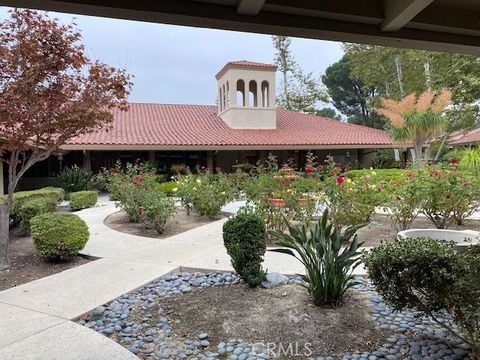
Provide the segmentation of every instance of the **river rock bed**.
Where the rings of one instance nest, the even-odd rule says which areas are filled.
[[[220,359],[243,360],[289,358],[326,360],[341,359],[375,359],[405,360],[438,359],[453,360],[468,359],[469,346],[453,338],[430,319],[416,317],[412,311],[396,312],[391,311],[369,282],[360,277],[355,290],[369,296],[370,315],[377,328],[387,331],[391,334],[382,346],[371,352],[336,354],[328,354],[313,357],[315,349],[300,350],[289,348],[277,349],[261,343],[250,343],[238,338],[225,339],[218,343],[210,343],[208,331],[198,333],[193,336],[178,336],[172,330],[178,320],[169,316],[165,310],[158,306],[157,300],[177,296],[194,291],[198,288],[207,288],[217,286],[229,286],[241,283],[240,278],[235,274],[227,272],[197,273],[182,272],[160,278],[109,303],[98,307],[78,320],[80,324],[111,338],[141,358],[156,359]],[[270,286],[280,286],[300,283],[299,277],[289,277],[287,282],[283,276],[281,283]],[[139,309],[144,311],[144,315],[138,317]],[[134,308],[137,316],[132,316]],[[264,287],[270,287],[267,282]],[[278,279],[279,275],[271,278]],[[157,316],[153,317],[152,310]]]

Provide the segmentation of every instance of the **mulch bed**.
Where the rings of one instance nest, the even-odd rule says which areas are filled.
[[[228,215],[220,214],[216,219],[212,220],[194,213],[187,215],[186,211],[183,207],[178,207],[175,216],[169,219],[166,224],[166,228],[164,234],[159,234],[153,229],[145,228],[144,223],[138,223],[130,222],[125,212],[121,211],[115,213],[109,216],[104,220],[104,224],[117,231],[123,232],[128,234],[146,237],[162,239],[178,234],[226,217]]]
[[[9,251],[9,255],[10,265],[9,269],[0,271],[0,291],[13,287],[63,271],[93,261],[82,256],[77,256],[67,262],[48,262],[42,259],[37,255],[32,241],[30,237],[23,237],[18,235],[18,230],[14,229],[10,234]]]
[[[367,304],[367,296],[353,290],[349,291],[342,305],[335,308],[322,308],[313,306],[311,299],[304,288],[297,285],[287,285],[271,289],[250,289],[244,284],[231,286],[218,286],[205,289],[200,288],[192,292],[163,300],[161,305],[169,316],[176,320],[172,330],[180,336],[192,337],[201,332],[208,332],[210,341],[214,343],[231,338],[241,338],[245,341],[279,344],[293,344],[300,349],[306,350],[309,346],[314,354],[342,354],[346,352],[363,351],[374,348],[383,343],[388,335],[386,331],[377,330],[369,315],[370,311]]]

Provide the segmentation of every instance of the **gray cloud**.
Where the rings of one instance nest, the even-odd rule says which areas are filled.
[[[219,30],[205,29],[83,16],[74,16],[69,14],[49,13],[64,22],[70,22],[75,17],[75,22],[81,30],[88,55],[94,59],[99,59],[111,65],[125,68],[134,75],[134,88],[129,101],[141,102],[211,104],[215,102],[216,90],[214,74],[228,61],[243,59],[262,62],[272,62],[274,54],[270,36]],[[298,63],[308,72],[312,71],[317,77],[321,75],[328,65],[339,60],[343,53],[340,43],[326,41],[303,39],[292,39],[292,49]],[[0,9],[0,21],[8,16],[8,8],[4,7]]]

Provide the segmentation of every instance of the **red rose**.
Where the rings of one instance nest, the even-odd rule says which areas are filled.
[[[337,184],[342,184],[344,182],[344,178],[342,176],[338,176],[336,179]]]
[[[311,173],[315,170],[311,167],[306,167],[305,170],[306,173]]]
[[[450,163],[453,164],[457,164],[458,162],[457,158],[454,156],[450,159]]]

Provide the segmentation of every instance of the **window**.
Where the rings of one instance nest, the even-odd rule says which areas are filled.
[[[249,106],[253,106],[256,107],[258,106],[257,97],[257,85],[256,81],[252,80],[249,83]]]
[[[269,107],[269,85],[267,81],[263,81],[261,84],[262,100],[262,107]]]
[[[237,106],[246,106],[245,101],[245,82],[242,80],[238,80],[237,83],[237,90],[236,94],[237,94],[236,102]]]

